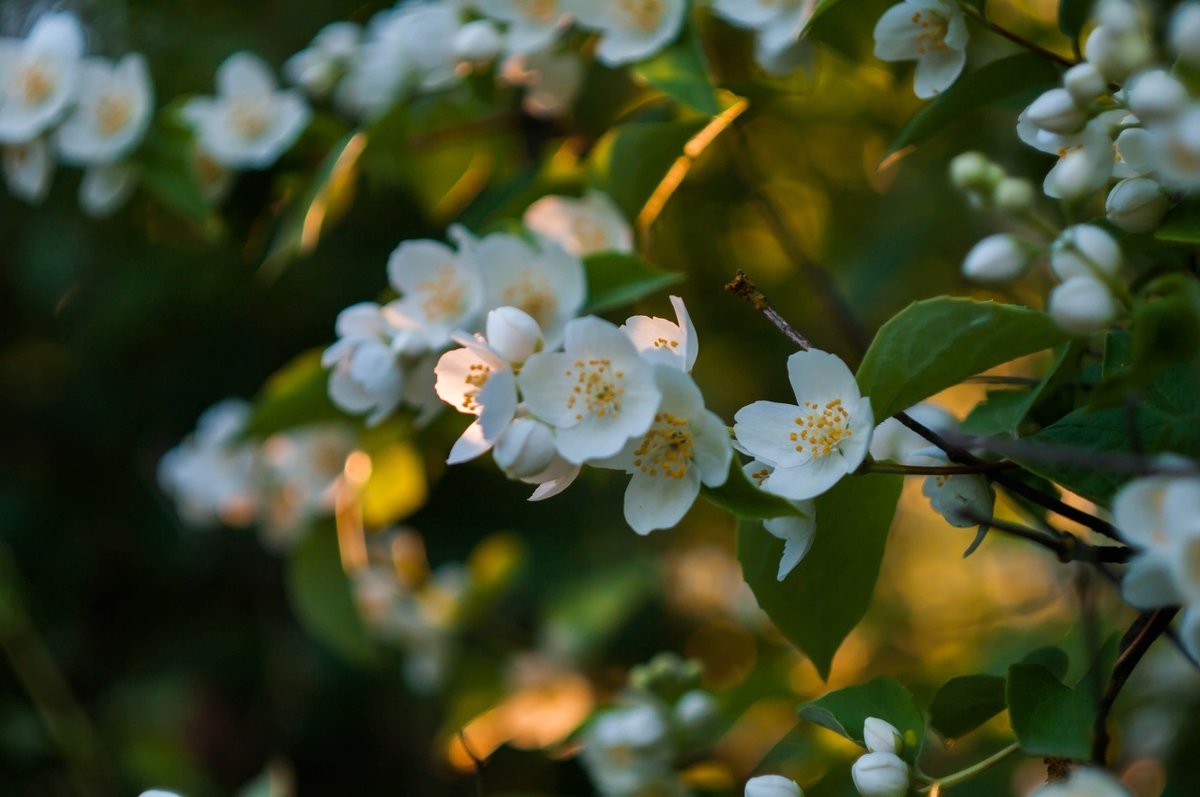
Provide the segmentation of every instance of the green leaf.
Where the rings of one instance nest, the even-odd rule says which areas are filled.
[[[357,162],[366,145],[366,134],[359,131],[352,131],[341,138],[326,155],[303,194],[290,204],[283,213],[268,251],[260,268],[260,272],[270,277],[278,276],[292,261],[312,253],[328,226],[343,214],[351,201],[357,178]]]
[[[138,170],[140,182],[159,203],[180,217],[193,223],[210,238],[214,238],[220,233],[220,224],[215,216],[213,206],[206,200],[200,185],[195,157],[195,147],[190,130],[177,119],[175,111],[169,108],[163,111],[151,126],[142,145],[131,160]]]
[[[924,735],[924,719],[912,695],[901,683],[887,677],[879,677],[865,684],[849,687],[833,692],[800,707],[799,717],[831,730],[863,746],[863,730],[866,719],[873,717],[884,720],[896,727],[905,740],[904,757],[910,761],[915,759]]]
[[[374,656],[374,649],[354,602],[347,577],[342,568],[336,528],[330,520],[313,525],[307,537],[290,553],[285,578],[289,601],[299,622],[315,639],[347,661],[360,664],[370,662]]]
[[[628,218],[636,218],[645,204],[675,162],[683,153],[684,146],[706,124],[705,119],[681,122],[643,122],[621,125],[605,134],[593,151],[589,163],[591,181],[596,187],[609,195]]]
[[[1079,354],[1079,348],[1071,342],[1060,346],[1056,351],[1053,363],[1039,382],[1029,389],[1012,389],[989,391],[985,401],[975,406],[959,428],[967,434],[994,435],[1013,433],[1037,403],[1059,379],[1057,378],[1061,367],[1066,360]]]
[[[739,461],[736,457],[731,460],[728,476],[724,484],[717,488],[702,487],[702,493],[707,500],[741,519],[764,519],[801,514],[792,503],[780,497],[759,489],[746,475]]]
[[[1019,97],[1056,84],[1059,80],[1059,74],[1052,65],[1035,55],[1024,53],[1003,58],[989,63],[977,70],[962,76],[948,89],[922,110],[909,122],[892,143],[889,153],[929,139],[952,123],[960,121],[984,106]]]
[[[1064,680],[1069,669],[1069,658],[1066,652],[1057,647],[1049,646],[1036,649],[1028,654],[1022,659],[1022,663],[1039,665],[1049,671],[1060,680]]]
[[[1009,669],[1006,693],[1012,727],[1024,752],[1030,755],[1055,756],[1086,760],[1090,755],[1091,736],[1097,710],[1096,697],[1111,671],[1117,647],[1115,639],[1107,644],[1080,682],[1073,687],[1065,685],[1055,673],[1040,664],[1023,662],[1012,665]]]
[[[584,313],[595,313],[628,305],[641,298],[662,290],[683,280],[685,276],[679,272],[664,271],[651,265],[636,255],[617,252],[603,252],[587,256],[584,260],[588,299]]]
[[[880,328],[856,375],[863,395],[870,397],[877,422],[973,375],[1016,358],[1058,345],[1068,337],[1046,314],[1025,307],[949,297],[940,297],[911,304]]]
[[[1059,0],[1058,19],[1059,29],[1066,35],[1072,39],[1077,39],[1091,15],[1091,10],[1094,0]]]
[[[706,58],[694,25],[689,22],[676,42],[651,59],[636,64],[632,69],[633,73],[679,102],[701,113],[711,116],[716,115],[720,110],[709,75]]]
[[[1163,221],[1154,233],[1156,239],[1165,241],[1194,244],[1200,243],[1200,201],[1191,200],[1183,202],[1168,212]]]
[[[329,400],[327,388],[328,376],[321,364],[321,350],[315,349],[299,355],[269,378],[256,400],[244,435],[253,438],[263,438],[287,429],[323,421],[339,419],[345,420],[345,415]]]
[[[758,602],[782,634],[810,658],[823,678],[827,679],[834,656],[840,644],[865,613],[874,590],[890,525],[902,485],[902,477],[890,474],[845,477],[834,488],[816,499],[816,532],[813,546],[803,561],[781,582],[776,579],[784,542],[768,534],[757,521],[744,521],[739,525],[737,549],[744,576]]]
[[[938,689],[930,706],[930,726],[947,739],[956,739],[975,729],[1005,709],[1005,678],[998,676],[980,674],[953,678]]]

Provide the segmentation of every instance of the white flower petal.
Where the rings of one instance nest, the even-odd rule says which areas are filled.
[[[625,494],[624,511],[627,522],[634,531],[644,535],[658,529],[671,528],[679,522],[691,507],[699,493],[700,483],[699,474],[694,470],[690,470],[679,479],[661,476],[653,477],[639,471],[634,473]]]

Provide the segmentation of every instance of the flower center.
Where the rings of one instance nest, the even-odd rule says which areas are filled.
[[[38,105],[45,101],[55,90],[57,83],[52,72],[42,60],[36,60],[26,66],[17,73],[17,87],[19,95],[23,104],[30,106]]]
[[[665,348],[673,351],[678,349],[679,345],[679,341],[670,339],[663,337],[659,337],[653,341],[653,347],[657,349],[661,349]]]
[[[128,123],[132,115],[132,104],[128,96],[117,94],[105,94],[97,99],[94,110],[97,129],[104,137],[110,137],[121,131]]]
[[[662,0],[615,0],[615,4],[634,28],[646,33],[652,32],[661,22],[665,9]]]
[[[601,251],[609,248],[606,234],[603,228],[590,218],[580,216],[574,219],[571,226],[574,237],[585,252]]]
[[[566,377],[575,377],[576,383],[567,401],[567,408],[579,410],[575,417],[577,421],[583,420],[585,414],[600,418],[619,415],[622,405],[622,397],[625,391],[622,382],[624,375],[623,371],[614,371],[608,358],[594,358],[587,360],[575,360],[573,369],[565,371]]]
[[[1200,150],[1192,146],[1178,137],[1173,137],[1169,139],[1168,150],[1171,158],[1176,166],[1186,172],[1193,172],[1200,171]]]
[[[475,413],[481,406],[477,399],[478,394],[483,388],[490,376],[491,370],[488,366],[482,363],[472,363],[468,368],[468,372],[464,379],[468,387],[464,392],[461,406],[464,411],[470,413]]]
[[[517,308],[527,313],[544,329],[551,325],[558,303],[557,298],[547,281],[542,275],[526,271],[522,275],[519,281],[505,288],[503,292],[503,304]]]
[[[554,21],[558,15],[558,0],[517,0],[516,5],[518,10],[522,15],[540,23],[548,23]]]
[[[416,289],[426,295],[421,302],[421,308],[429,320],[439,320],[454,317],[460,313],[464,297],[465,290],[453,266],[447,265],[441,267],[433,279],[419,284]]]
[[[665,412],[656,414],[654,424],[644,437],[641,443],[634,452],[635,457],[634,465],[649,476],[656,477],[661,474],[666,477],[679,480],[686,475],[690,467],[693,453],[693,439],[686,420]]]
[[[252,100],[246,99],[236,101],[230,113],[230,121],[236,132],[243,138],[253,140],[261,137],[268,129],[270,122],[270,114],[259,99]]]
[[[794,422],[800,429],[790,434],[790,440],[795,443],[795,451],[800,452],[808,451],[815,460],[834,452],[844,439],[851,437],[853,433],[849,427],[849,414],[842,404],[841,399],[833,399],[822,406],[816,403],[805,401],[803,406],[808,410],[807,414],[795,417]]]
[[[948,33],[949,20],[937,13],[931,11],[915,12],[911,19],[921,30],[916,39],[918,55],[925,55],[931,52],[947,51],[949,49],[945,43],[945,38]]]

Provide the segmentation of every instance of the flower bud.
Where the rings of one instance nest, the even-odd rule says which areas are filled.
[[[1098,23],[1117,33],[1132,33],[1139,32],[1141,28],[1141,22],[1136,7],[1127,0],[1103,0],[1097,6],[1095,12]]]
[[[502,35],[497,27],[491,21],[482,19],[469,22],[462,26],[453,38],[452,45],[455,56],[461,60],[473,64],[485,64],[491,62],[501,50],[503,45]]]
[[[694,734],[703,732],[711,727],[718,715],[716,702],[710,693],[700,689],[694,689],[682,695],[675,705],[672,716],[676,725],[686,731]]]
[[[1031,250],[1018,239],[1008,234],[995,234],[982,239],[969,251],[962,265],[963,274],[969,279],[984,283],[1001,283],[1010,281],[1022,275],[1030,262]]]
[[[895,754],[884,752],[871,752],[860,757],[852,766],[851,773],[854,784],[862,797],[904,797],[908,794],[909,772],[907,764]]]
[[[980,474],[960,474],[956,475],[938,475],[926,477],[923,487],[923,493],[930,501],[932,506],[950,525],[960,528],[968,528],[979,524],[981,518],[990,518],[993,514],[995,495],[987,479]]]
[[[1122,265],[1122,254],[1119,246],[1112,236],[1101,228],[1094,225],[1080,224],[1068,228],[1056,239],[1051,248],[1051,267],[1060,280],[1065,280],[1081,275],[1095,277],[1099,274],[1116,275]]]
[[[1055,288],[1050,295],[1048,309],[1051,316],[1061,328],[1075,335],[1086,335],[1106,329],[1118,315],[1118,307],[1106,285],[1091,276],[1074,276]]]
[[[520,479],[531,477],[545,470],[553,460],[556,451],[553,431],[546,424],[528,417],[514,419],[498,438],[495,443],[493,453],[494,461],[509,478]]]
[[[1094,158],[1086,149],[1080,148],[1069,152],[1061,158],[1059,164],[1048,174],[1043,186],[1047,195],[1070,201],[1082,199],[1102,187],[1109,177],[1107,172],[1100,172],[1098,168],[1112,170],[1109,164],[1099,167]]]
[[[1171,48],[1181,60],[1191,65],[1200,65],[1200,2],[1185,2],[1177,7],[1171,17],[1168,36]]]
[[[1035,194],[1033,187],[1029,181],[1022,178],[1006,177],[997,184],[993,196],[993,201],[995,205],[1003,210],[1014,213],[1023,213],[1029,210],[1033,205]]]
[[[1026,118],[1038,127],[1049,132],[1064,134],[1078,132],[1088,120],[1085,112],[1077,105],[1069,92],[1062,88],[1055,88],[1045,92],[1035,99],[1026,112]]]
[[[864,742],[868,751],[873,753],[882,752],[898,755],[903,748],[903,737],[897,728],[884,720],[869,716],[864,722]]]
[[[1133,177],[1118,182],[1109,193],[1106,202],[1107,219],[1116,226],[1126,231],[1134,233],[1147,232],[1156,228],[1161,222],[1169,207],[1169,199],[1159,185],[1151,179],[1142,177]]]
[[[1141,73],[1132,79],[1127,95],[1127,103],[1130,110],[1144,123],[1173,116],[1187,105],[1189,98],[1187,90],[1183,84],[1162,69],[1155,69]]]
[[[1094,29],[1087,39],[1085,48],[1088,61],[1096,66],[1106,79],[1113,82],[1122,82],[1134,71],[1147,63],[1152,54],[1149,45],[1140,32],[1125,33],[1100,25]]]
[[[488,344],[507,361],[514,364],[523,363],[528,357],[542,349],[544,341],[539,325],[530,315],[519,309],[505,306],[489,311],[486,322],[486,336]]]
[[[799,786],[793,781],[780,775],[766,775],[753,778],[746,783],[745,792],[745,797],[803,797],[803,793]]]
[[[995,166],[986,156],[978,152],[970,151],[957,156],[950,162],[950,176],[952,185],[962,191],[978,190],[991,192],[995,185]]]
[[[1108,91],[1107,81],[1094,64],[1084,61],[1068,69],[1063,78],[1064,87],[1076,104],[1084,107]]]

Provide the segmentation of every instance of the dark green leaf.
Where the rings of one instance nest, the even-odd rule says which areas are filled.
[[[1193,244],[1200,243],[1200,201],[1193,200],[1182,203],[1171,210],[1154,233],[1155,238],[1166,241]]]
[[[784,543],[766,532],[758,521],[742,521],[738,533],[738,555],[744,575],[758,602],[783,635],[810,658],[823,678],[827,679],[834,655],[844,638],[863,616],[873,593],[890,525],[902,484],[902,477],[886,474],[846,477],[831,490],[816,499],[816,532],[813,546],[803,561],[781,582],[776,578]]]
[[[654,57],[635,65],[632,70],[635,74],[681,103],[701,113],[711,116],[716,115],[720,110],[709,75],[709,70],[699,37],[693,25],[688,23],[677,41]]]
[[[798,510],[788,501],[758,488],[745,474],[741,465],[736,457],[731,461],[728,477],[723,485],[715,488],[703,487],[702,493],[710,502],[742,519],[767,519],[789,515],[799,515]]]
[[[357,663],[367,663],[374,657],[374,649],[354,602],[347,577],[342,567],[336,530],[332,522],[316,523],[307,536],[291,553],[287,564],[286,583],[289,601],[298,620],[314,638],[346,660]]]
[[[1078,350],[1071,342],[1060,346],[1055,353],[1055,358],[1047,372],[1038,383],[1030,388],[989,391],[986,400],[975,406],[961,425],[961,430],[967,434],[990,435],[1013,433],[1038,401],[1057,380],[1060,368],[1067,359],[1078,354]]]
[[[1057,345],[1067,339],[1062,330],[1045,314],[1025,307],[949,297],[940,297],[911,304],[885,324],[876,335],[858,371],[857,378],[863,394],[870,397],[877,422],[971,376],[1013,359]]]
[[[587,283],[587,304],[584,312],[595,313],[630,304],[639,299],[662,290],[683,280],[684,274],[666,271],[654,267],[636,255],[616,252],[603,252],[587,256],[584,261]]]
[[[636,218],[645,204],[674,163],[683,153],[684,146],[706,124],[704,120],[681,122],[646,122],[626,124],[609,131],[596,146],[590,159],[590,169],[592,180],[596,187],[609,194],[628,218]]]
[[[1048,670],[1059,680],[1065,679],[1069,668],[1069,656],[1061,648],[1049,646],[1036,649],[1024,657],[1021,663],[1038,665]]]
[[[849,687],[833,692],[800,707],[799,714],[801,718],[830,729],[859,744],[863,744],[864,722],[871,717],[882,719],[896,727],[905,740],[905,757],[910,761],[915,759],[924,735],[924,719],[912,695],[904,686],[891,678],[879,677],[865,684]]]
[[[345,418],[344,414],[333,405],[328,396],[327,386],[328,376],[320,361],[321,350],[311,350],[298,356],[272,376],[254,402],[254,407],[244,434],[254,438],[264,438],[286,429],[318,422]]]
[[[998,676],[980,674],[953,678],[937,690],[930,707],[930,726],[947,739],[955,739],[973,730],[1005,709],[1005,678]]]
[[[1058,22],[1060,30],[1071,39],[1077,39],[1091,14],[1091,10],[1094,0],[1060,0],[1058,12]]]
[[[891,145],[890,153],[927,140],[951,124],[962,120],[978,109],[988,105],[1022,96],[1056,84],[1060,78],[1055,68],[1043,59],[1031,54],[1019,54],[997,60],[959,78],[957,82],[921,111],[907,124]]]
[[[1007,699],[1012,727],[1024,752],[1030,755],[1058,756],[1077,759],[1089,758],[1098,689],[1107,681],[1116,652],[1116,644],[1114,640],[1106,645],[1080,682],[1073,687],[1065,685],[1056,674],[1041,664],[1024,662],[1011,665],[1008,675]]]

